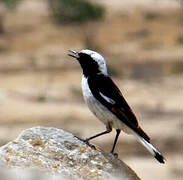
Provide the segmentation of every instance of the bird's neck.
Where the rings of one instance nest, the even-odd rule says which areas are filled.
[[[86,77],[98,74],[102,73],[97,69],[89,69],[91,68],[85,69],[83,67],[83,75]]]

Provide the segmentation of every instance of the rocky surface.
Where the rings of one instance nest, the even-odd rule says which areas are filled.
[[[46,173],[43,171],[36,169],[25,169],[15,168],[7,169],[7,167],[1,167],[0,172],[0,176],[2,180],[66,180],[61,176],[63,175],[58,174],[53,175],[53,174]]]
[[[112,155],[108,153],[102,151],[96,147],[91,147],[86,144],[71,134],[63,130],[54,128],[38,127],[33,127],[33,128],[25,130],[21,133],[17,139],[5,145],[0,148],[1,167],[6,167],[17,168],[20,170],[1,170],[0,173],[6,172],[2,174],[6,177],[6,175],[11,177],[6,179],[17,179],[12,175],[15,171],[16,176],[19,175],[19,177],[25,176],[24,180],[25,179],[31,179],[29,175],[32,175],[35,180],[39,175],[40,179],[44,179],[44,175],[48,179],[56,178],[63,179],[83,179],[87,180],[92,179],[92,180],[99,179],[110,179],[133,180],[139,180],[136,174],[123,162]],[[31,173],[32,169],[39,169],[37,173]]]

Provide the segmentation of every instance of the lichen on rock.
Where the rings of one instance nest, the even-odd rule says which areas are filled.
[[[96,149],[89,146],[82,141],[77,138],[73,135],[61,129],[54,128],[40,127],[34,127],[23,131],[16,140],[12,141],[0,148],[0,154],[1,162],[7,167],[28,169],[35,168],[45,171],[48,175],[50,173],[60,175],[66,179],[81,179],[88,180],[107,179],[135,180],[139,180],[139,179],[132,169],[129,168],[126,164],[109,153],[107,153],[97,148]]]

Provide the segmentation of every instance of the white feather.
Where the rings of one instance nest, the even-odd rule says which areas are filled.
[[[108,75],[107,68],[107,66],[105,60],[102,55],[96,52],[91,50],[86,49],[81,51],[80,52],[90,55],[93,59],[94,60],[98,63],[99,67],[99,69],[104,75]]]
[[[104,95],[100,92],[98,93],[108,102],[112,104],[115,104],[115,101],[108,97]]]
[[[157,154],[155,153],[160,154],[161,154],[152,144],[148,142],[143,138],[136,133],[134,131],[133,133],[137,138],[137,139],[150,153],[154,156]]]
[[[82,81],[82,90],[84,99],[89,108],[94,115],[107,126],[110,121],[112,124],[113,128],[118,129],[120,129],[127,133],[129,133],[131,132],[129,128],[120,120],[112,113],[103,105],[95,98],[90,90],[87,80],[87,79],[83,74]],[[104,96],[107,98],[109,97]]]

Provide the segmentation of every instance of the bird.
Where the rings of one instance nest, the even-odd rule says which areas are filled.
[[[125,99],[118,87],[110,77],[108,73],[106,62],[103,56],[99,53],[92,50],[86,49],[80,51],[70,50],[69,51],[68,55],[73,58],[77,60],[81,67],[83,72],[81,84],[82,88],[83,98],[91,112],[101,121],[102,121],[106,128],[106,130],[102,132],[88,138],[84,140],[87,144],[91,140],[98,137],[110,133],[114,129],[116,130],[116,134],[112,148],[111,153],[115,155],[114,151],[121,131],[124,131],[125,133],[134,135],[141,144],[153,155],[155,159],[161,163],[165,163],[165,159],[161,153],[155,147],[150,141],[150,138],[144,131],[140,126],[136,117],[133,111]]]

